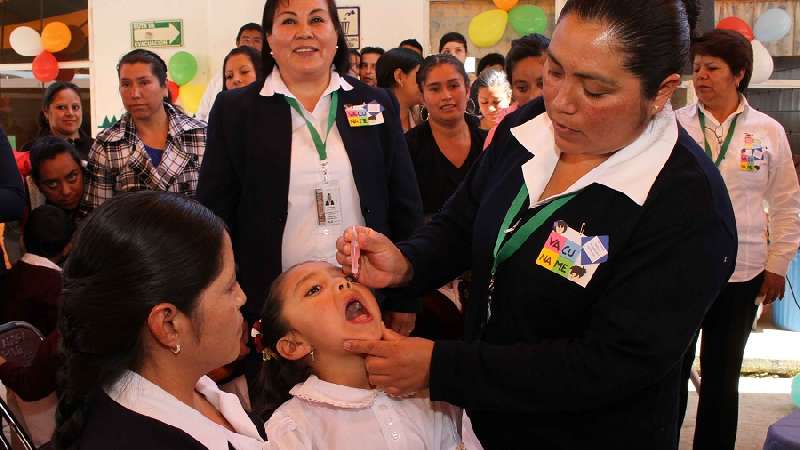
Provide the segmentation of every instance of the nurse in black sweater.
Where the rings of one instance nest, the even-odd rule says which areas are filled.
[[[677,449],[680,362],[705,313],[734,269],[737,243],[733,212],[721,175],[676,121],[668,100],[680,83],[680,72],[687,60],[696,7],[690,0],[568,0],[563,9],[548,51],[543,96],[504,119],[490,147],[441,211],[410,239],[395,246],[369,227],[357,228],[361,251],[359,281],[371,287],[396,286],[414,292],[439,286],[467,268],[473,269],[473,295],[465,314],[465,342],[401,338],[388,331],[382,341],[347,341],[344,347],[367,356],[371,383],[395,396],[430,388],[431,399],[447,401],[466,408],[479,439],[487,449],[525,448],[570,449],[582,448]],[[351,263],[351,231],[339,238],[337,259],[347,268]]]

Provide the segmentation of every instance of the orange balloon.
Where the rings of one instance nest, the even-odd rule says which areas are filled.
[[[41,34],[42,40],[42,46],[47,52],[56,53],[68,47],[72,38],[72,34],[68,26],[61,22],[51,22],[44,27]]]
[[[519,0],[493,0],[496,7],[503,10],[508,12],[509,11],[517,5],[518,1]]]

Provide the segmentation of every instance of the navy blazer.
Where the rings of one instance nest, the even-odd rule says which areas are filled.
[[[290,107],[282,95],[262,96],[263,80],[243,88],[219,93],[210,115],[207,145],[197,188],[197,199],[221,217],[229,227],[239,271],[239,281],[248,299],[243,313],[250,322],[258,318],[271,282],[282,272],[282,238],[287,217],[292,131]],[[354,88],[349,91],[340,90],[336,124],[349,157],[366,225],[388,236],[395,241],[407,238],[423,222],[422,203],[414,172],[400,123],[398,102],[384,90],[372,88],[350,77],[345,78]],[[343,105],[360,104],[376,100],[383,105],[385,124],[350,128]],[[383,307],[395,310],[413,310],[415,306],[401,301],[387,301]]]
[[[526,240],[517,252],[498,267],[491,318],[487,320],[487,289],[496,238],[507,210],[524,182],[521,166],[533,156],[509,131],[545,111],[541,99],[521,108],[501,122],[492,144],[439,214],[399,247],[415,268],[409,294],[438,286],[470,267],[473,271],[472,295],[465,311],[466,342],[436,341],[430,368],[430,399],[447,401],[468,409],[476,434],[487,449],[538,447],[550,449],[600,448],[665,450],[677,448],[679,388],[687,382],[680,374],[683,356],[706,312],[735,268],[737,242],[734,217],[727,191],[717,169],[684,130],[641,207],[624,194],[598,183],[585,187]],[[609,236],[608,260],[598,266],[586,288],[536,263],[556,220],[563,220],[576,230],[585,225],[585,236]]]

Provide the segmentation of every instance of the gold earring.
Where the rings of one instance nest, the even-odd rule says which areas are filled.
[[[181,351],[181,346],[178,342],[178,344],[176,344],[175,348],[171,349],[171,352],[176,355],[178,355]]]

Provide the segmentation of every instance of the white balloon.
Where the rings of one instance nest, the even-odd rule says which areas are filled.
[[[39,33],[32,28],[25,26],[20,26],[13,30],[10,34],[9,38],[11,47],[19,54],[23,56],[37,56],[42,52],[41,37]]]
[[[793,20],[783,8],[772,8],[761,14],[753,28],[754,32],[755,38],[766,43],[777,41],[781,39],[787,35],[791,29]]]
[[[774,63],[772,57],[764,45],[758,40],[754,39],[751,42],[753,53],[753,70],[750,82],[750,85],[762,83],[768,80],[772,74],[774,69]]]

